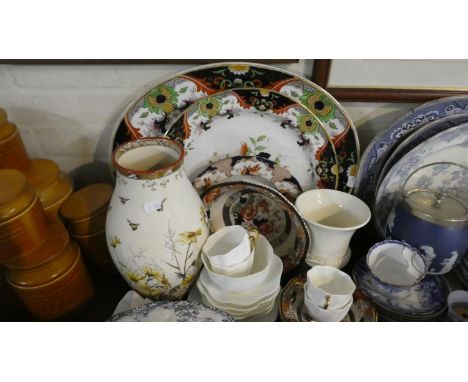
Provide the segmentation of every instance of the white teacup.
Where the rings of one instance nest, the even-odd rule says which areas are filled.
[[[366,259],[368,267],[375,278],[384,283],[396,287],[409,287],[413,286],[423,279],[426,273],[426,264],[423,256],[418,250],[407,243],[395,240],[386,240],[375,244],[369,250]]]
[[[315,189],[303,193],[298,197],[295,204],[300,213],[303,215],[312,233],[312,240],[309,252],[305,260],[308,265],[313,266],[317,264],[322,265],[328,265],[341,268],[349,261],[350,255],[349,243],[352,236],[356,230],[367,224],[371,217],[371,213],[367,205],[358,198],[350,194],[336,190],[324,189]]]
[[[310,300],[305,294],[304,296],[304,303],[307,311],[311,317],[318,321],[327,322],[337,322],[341,321],[345,318],[349,311],[352,306],[353,300],[352,296],[346,305],[340,309],[324,309],[320,306],[314,301]]]
[[[202,249],[214,271],[216,267],[231,267],[243,262],[245,262],[252,253],[248,232],[241,225],[236,225],[232,226],[227,226],[220,229],[210,236],[207,239]]]
[[[305,296],[315,304],[325,310],[334,309],[341,309],[349,304],[356,287],[350,276],[336,268],[328,266],[322,266],[318,265],[315,266],[307,272],[307,281],[304,286]]]

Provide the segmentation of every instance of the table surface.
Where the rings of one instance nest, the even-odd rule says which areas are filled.
[[[94,322],[105,321],[109,319],[118,303],[130,289],[128,285],[118,273],[112,274],[102,272],[91,264],[88,263],[88,269],[92,278],[95,290],[94,297],[81,307],[75,312],[56,321],[73,321]],[[13,293],[10,288],[3,285],[0,289],[0,321],[37,321],[34,317],[30,315]],[[352,267],[361,256],[365,255],[370,247],[380,239],[370,229],[360,229],[353,237],[350,244],[352,253],[350,262],[343,269],[346,273],[351,274]],[[303,261],[294,271],[282,278],[281,285],[284,287],[291,278],[299,274],[305,273],[310,267]],[[464,289],[454,274],[451,272],[446,275],[453,289]]]

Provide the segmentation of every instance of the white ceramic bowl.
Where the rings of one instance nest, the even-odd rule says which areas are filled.
[[[329,309],[325,310],[323,309],[313,301],[308,298],[307,295],[304,295],[304,303],[306,308],[308,312],[311,317],[318,321],[329,322],[339,322],[343,320],[346,316],[352,306],[353,300],[352,296],[347,304],[343,308],[339,309]]]
[[[204,294],[199,290],[202,302],[208,305],[224,311],[228,313],[233,316],[237,320],[245,319],[251,317],[264,314],[268,312],[272,309],[275,304],[276,299],[281,289],[279,286],[273,293],[266,298],[261,300],[262,301],[249,307],[241,308],[233,307],[232,305],[224,304],[211,298],[208,294]]]
[[[211,264],[206,254],[202,251],[202,261],[206,267],[216,274],[227,276],[235,277],[246,276],[251,273],[254,262],[254,251],[251,251],[250,255],[243,261],[237,264],[230,266],[223,266],[219,265]]]
[[[223,227],[208,237],[202,249],[209,261],[212,267],[231,267],[243,262],[251,255],[250,243],[248,233],[242,226],[237,225]]]
[[[272,262],[272,259],[275,255],[271,246],[267,239],[263,236],[259,235],[254,253],[252,259],[251,272],[244,276],[236,276],[234,275],[230,276],[223,274],[219,274],[215,269],[211,269],[206,256],[202,255],[202,260],[209,278],[220,289],[232,292],[244,292],[256,288],[265,280]]]
[[[203,268],[197,281],[197,285],[199,290],[205,289],[214,300],[229,304],[233,304],[241,307],[255,304],[260,300],[273,293],[279,286],[283,268],[283,264],[280,258],[276,256],[272,256],[270,267],[264,280],[258,287],[242,292],[231,292],[221,288],[209,278],[207,269]]]
[[[335,309],[340,309],[347,305],[356,288],[356,286],[350,276],[342,271],[333,267],[316,265],[307,272],[307,281],[304,286],[304,290],[309,299],[313,301],[318,305],[322,307],[327,303],[327,296],[329,297],[328,304],[328,308]]]

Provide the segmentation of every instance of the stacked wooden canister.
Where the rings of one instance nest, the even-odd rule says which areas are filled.
[[[73,193],[73,185],[69,176],[59,170],[59,166],[51,160],[29,158],[16,126],[8,121],[6,112],[0,108],[0,266],[7,282],[32,315],[41,320],[53,320],[71,314],[86,303],[94,294],[93,286],[78,246],[70,237],[59,215],[60,208]]]
[[[105,183],[97,183],[82,188],[70,196],[62,206],[60,210],[61,215],[71,236],[79,245],[84,255],[100,270],[108,273],[117,272],[109,253],[108,250],[105,232],[106,216],[113,190],[112,185]]]

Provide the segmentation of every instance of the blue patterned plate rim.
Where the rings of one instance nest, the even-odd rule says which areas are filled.
[[[429,102],[412,109],[393,122],[389,127],[373,138],[362,155],[359,165],[359,169],[354,187],[354,194],[367,202],[373,193],[380,172],[381,166],[391,153],[394,147],[408,134],[434,120],[443,118],[449,115],[461,113],[468,111],[468,96],[456,96],[452,97],[443,98]]]

